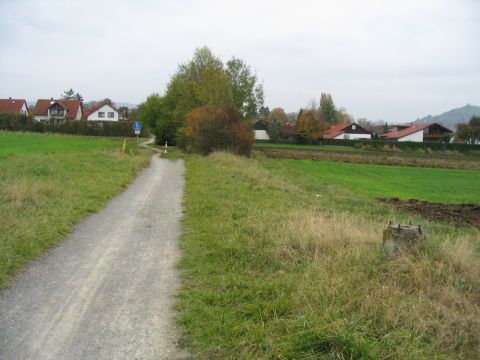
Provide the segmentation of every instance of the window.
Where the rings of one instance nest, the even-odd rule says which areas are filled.
[[[352,126],[352,130],[356,130],[356,124],[353,124]]]
[[[53,117],[63,117],[64,115],[64,109],[53,108],[51,109],[50,110],[50,116]]]
[[[108,118],[114,118],[114,112],[108,112]]]
[[[100,118],[104,118],[105,116],[105,112],[98,112],[98,117]]]

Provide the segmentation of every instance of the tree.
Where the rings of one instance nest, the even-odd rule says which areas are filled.
[[[460,124],[457,125],[457,135],[459,139],[466,142],[472,144],[477,144],[480,140],[480,116],[473,116],[468,123]]]
[[[277,122],[282,125],[284,125],[287,121],[287,116],[284,110],[285,109],[279,108],[273,108],[268,115],[267,120],[272,123],[276,121]]]
[[[166,91],[162,99],[162,109],[161,116],[156,120],[155,128],[162,129],[168,129],[168,133],[174,133],[179,135],[179,139],[184,139],[186,133],[182,129],[185,125],[187,117],[194,110],[198,108],[208,108],[215,114],[221,109],[229,109],[236,112],[243,119],[256,115],[263,104],[263,89],[256,76],[251,73],[250,69],[242,60],[234,58],[228,61],[226,65],[206,47],[197,49],[189,62],[180,65],[168,84]],[[164,142],[157,136],[157,143]],[[157,132],[162,135],[164,130]]]
[[[331,124],[322,119],[319,119],[315,114],[314,110],[301,110],[297,119],[296,131],[297,135],[303,143],[304,142],[309,143],[313,141],[321,139],[321,132],[328,130],[331,126]]]
[[[83,110],[84,107],[84,100],[82,95],[78,93],[76,93],[73,97],[74,100],[76,100],[80,101],[80,104]]]
[[[61,95],[62,99],[69,100],[73,100],[75,96],[75,92],[71,87],[69,90],[63,91],[65,92]]]
[[[259,115],[265,118],[267,118],[267,117],[270,112],[270,110],[268,106],[267,107],[261,106],[259,110]]]
[[[389,126],[387,122],[385,122],[385,123],[382,130],[382,134],[384,134],[388,132],[389,130]]]
[[[241,121],[242,117],[239,111],[232,108],[216,109],[211,106],[204,106],[193,109],[187,116],[186,123],[183,131],[186,148],[200,153],[206,155],[217,150],[228,150],[243,155],[249,155],[251,151],[251,147],[253,143],[253,135],[251,130]]]
[[[231,80],[233,91],[233,98],[235,106],[245,118],[250,118],[258,114],[259,109],[263,106],[264,98],[263,89],[263,85],[258,83],[257,75],[251,73],[251,69],[241,59],[233,58],[226,62],[226,71]]]
[[[320,102],[320,112],[322,119],[330,123],[331,124],[337,124],[337,122],[336,109],[332,99],[331,95],[326,93],[322,93],[321,95]]]

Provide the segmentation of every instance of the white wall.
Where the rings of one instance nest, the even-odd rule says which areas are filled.
[[[33,117],[35,118],[34,119],[38,121],[48,121],[49,119],[47,115],[37,115]]]
[[[25,102],[24,102],[20,112],[21,114],[28,115],[28,109]]]
[[[346,139],[350,140],[363,139],[371,139],[371,135],[369,134],[353,134],[343,133],[333,138],[336,139]]]
[[[414,133],[398,139],[398,141],[402,142],[406,141],[419,142],[423,142],[423,129],[420,130]]]
[[[270,140],[270,138],[266,130],[254,130],[255,138],[257,140]]]
[[[82,109],[80,105],[79,108],[77,112],[77,116],[76,114],[75,120],[81,120],[82,116]]]
[[[118,112],[109,105],[105,104],[99,109],[94,112],[87,117],[88,122],[89,121],[118,121]],[[109,119],[108,115],[109,111],[114,113],[114,117]],[[104,112],[105,116],[105,117],[100,118],[98,115],[99,112]]]

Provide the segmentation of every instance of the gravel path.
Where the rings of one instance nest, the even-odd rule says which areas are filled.
[[[0,292],[0,359],[39,359],[187,359],[187,354],[178,350],[176,345],[180,335],[175,323],[174,297],[179,288],[179,275],[175,265],[179,258],[178,242],[182,209],[182,201],[184,164],[180,161],[173,162],[153,156],[151,163],[126,190],[115,198],[100,212],[89,217],[75,228],[73,233],[60,245],[32,263],[16,280],[10,288]]]

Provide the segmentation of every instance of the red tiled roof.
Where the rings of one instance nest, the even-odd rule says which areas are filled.
[[[46,99],[39,99],[31,113],[34,116],[48,116],[48,108],[55,103],[56,103],[65,108],[67,111],[66,119],[75,119],[80,108],[80,100],[68,100],[62,99],[58,100]]]
[[[346,123],[333,126],[328,130],[323,133],[323,138],[328,139],[332,139],[343,133],[344,133],[344,129],[350,126],[352,123],[348,122],[350,123]]]
[[[399,139],[417,132],[429,127],[436,123],[418,123],[416,124],[412,124],[408,127],[404,129],[397,131],[396,130],[388,132],[388,133],[381,135],[382,138],[391,139]]]
[[[13,112],[20,113],[24,104],[25,104],[26,107],[26,101],[23,99],[0,99],[0,112]]]
[[[105,105],[107,105],[111,107],[114,110],[118,112],[118,110],[109,102],[107,101],[105,102],[106,101],[98,103],[97,104],[85,110],[82,117],[82,120],[87,120],[88,116],[92,114],[94,112],[98,110]]]

